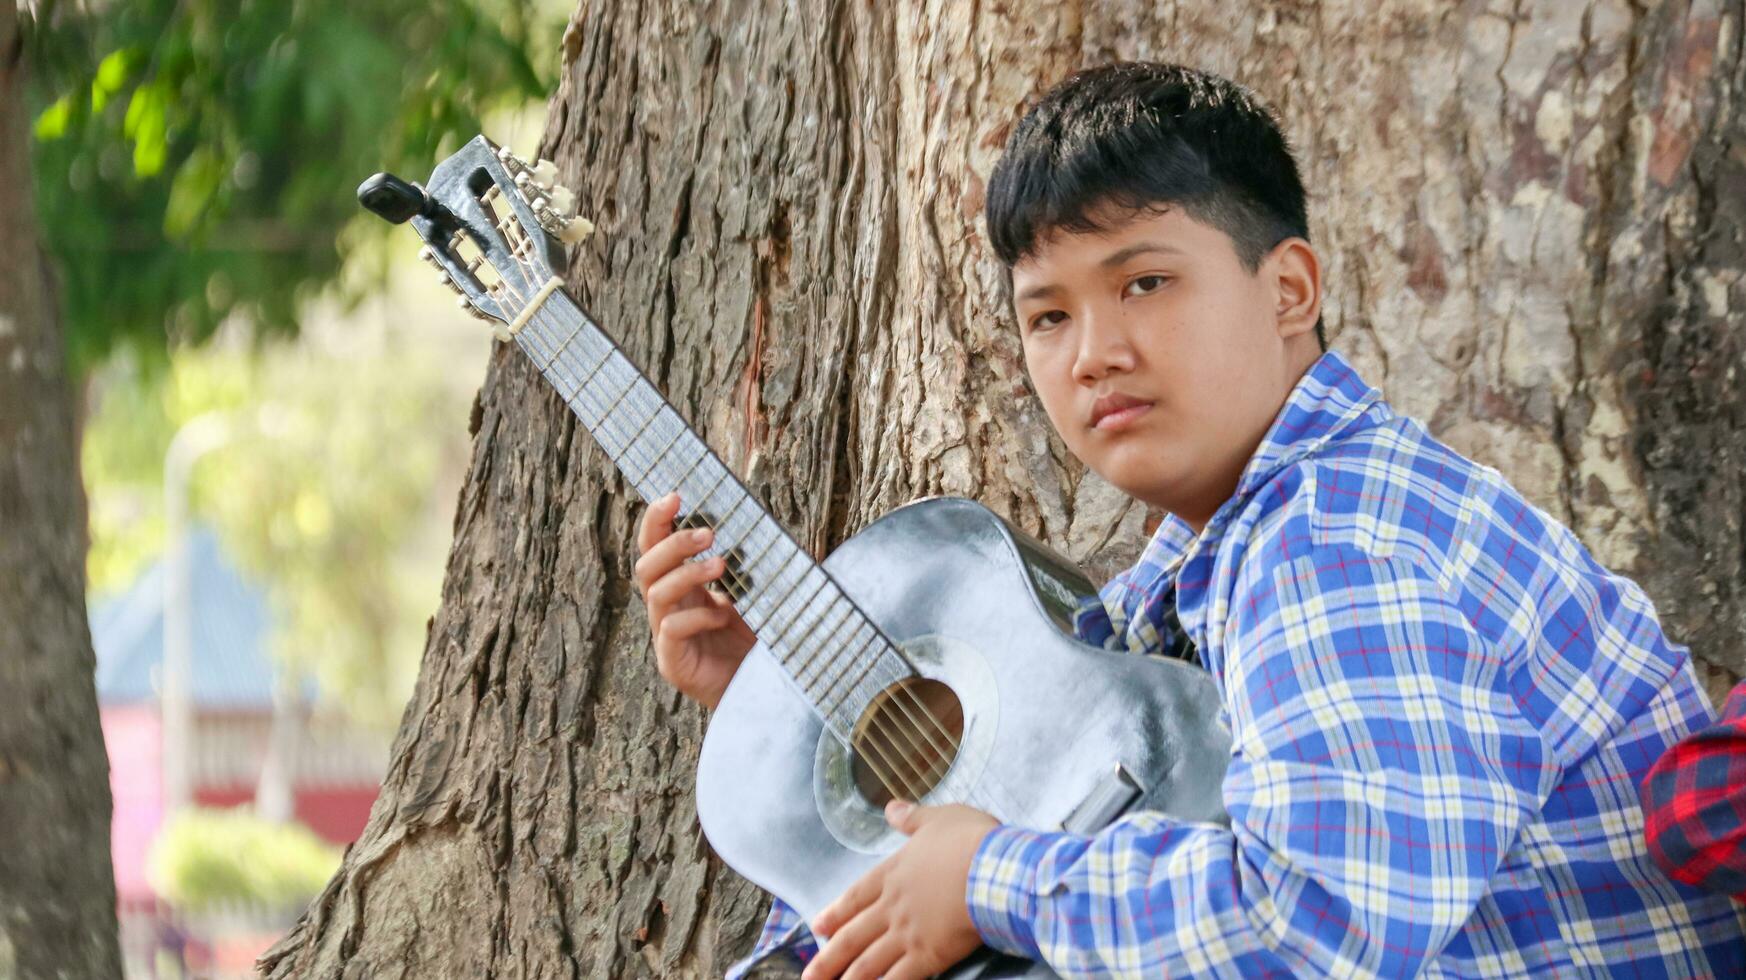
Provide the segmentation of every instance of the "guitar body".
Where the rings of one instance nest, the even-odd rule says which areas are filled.
[[[825,567],[870,618],[909,655],[921,674],[947,683],[965,712],[960,749],[945,777],[922,804],[962,802],[988,810],[1010,825],[1091,832],[1125,810],[1154,809],[1190,821],[1226,821],[1220,789],[1230,750],[1214,682],[1204,670],[1181,662],[1103,651],[1071,637],[1072,600],[1090,589],[1071,567],[973,501],[936,497],[902,507],[864,529],[825,560]],[[737,672],[707,730],[698,772],[697,804],[704,831],[714,849],[733,868],[810,918],[904,842],[848,778],[846,753],[762,642]],[[1055,975],[1041,965],[985,954],[947,974],[956,978]]]

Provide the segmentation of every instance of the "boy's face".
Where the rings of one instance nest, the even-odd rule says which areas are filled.
[[[1056,233],[1013,267],[1013,296],[1029,373],[1050,419],[1072,452],[1096,472],[1131,495],[1171,512],[1199,529],[1234,491],[1239,476],[1297,381],[1320,353],[1313,329],[1320,310],[1319,264],[1306,242],[1291,238],[1267,254],[1254,274],[1244,268],[1227,233],[1173,209],[1105,222],[1104,233]]]

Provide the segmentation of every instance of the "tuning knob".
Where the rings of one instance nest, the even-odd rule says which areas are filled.
[[[545,189],[551,188],[557,182],[558,172],[556,164],[546,159],[539,159],[531,169],[533,182]]]
[[[567,245],[577,244],[583,241],[595,231],[595,225],[586,218],[578,217],[571,217],[561,225],[557,236],[561,242]]]
[[[549,192],[549,203],[553,210],[567,218],[574,215],[576,207],[576,195],[566,187],[559,185],[551,188]]]

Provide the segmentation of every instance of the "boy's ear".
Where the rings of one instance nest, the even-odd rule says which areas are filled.
[[[1274,270],[1274,277],[1277,288],[1276,318],[1279,335],[1287,338],[1313,331],[1321,312],[1322,290],[1320,261],[1310,244],[1302,238],[1292,237],[1276,245],[1267,262]]]

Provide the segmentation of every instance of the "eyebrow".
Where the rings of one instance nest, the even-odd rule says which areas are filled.
[[[1179,249],[1168,244],[1153,242],[1139,242],[1120,249],[1107,256],[1099,262],[1099,266],[1106,269],[1121,265],[1136,256],[1144,253],[1185,254]],[[1016,298],[1021,301],[1038,298],[1058,292],[1060,288],[1053,284],[1043,284],[1028,289]]]

